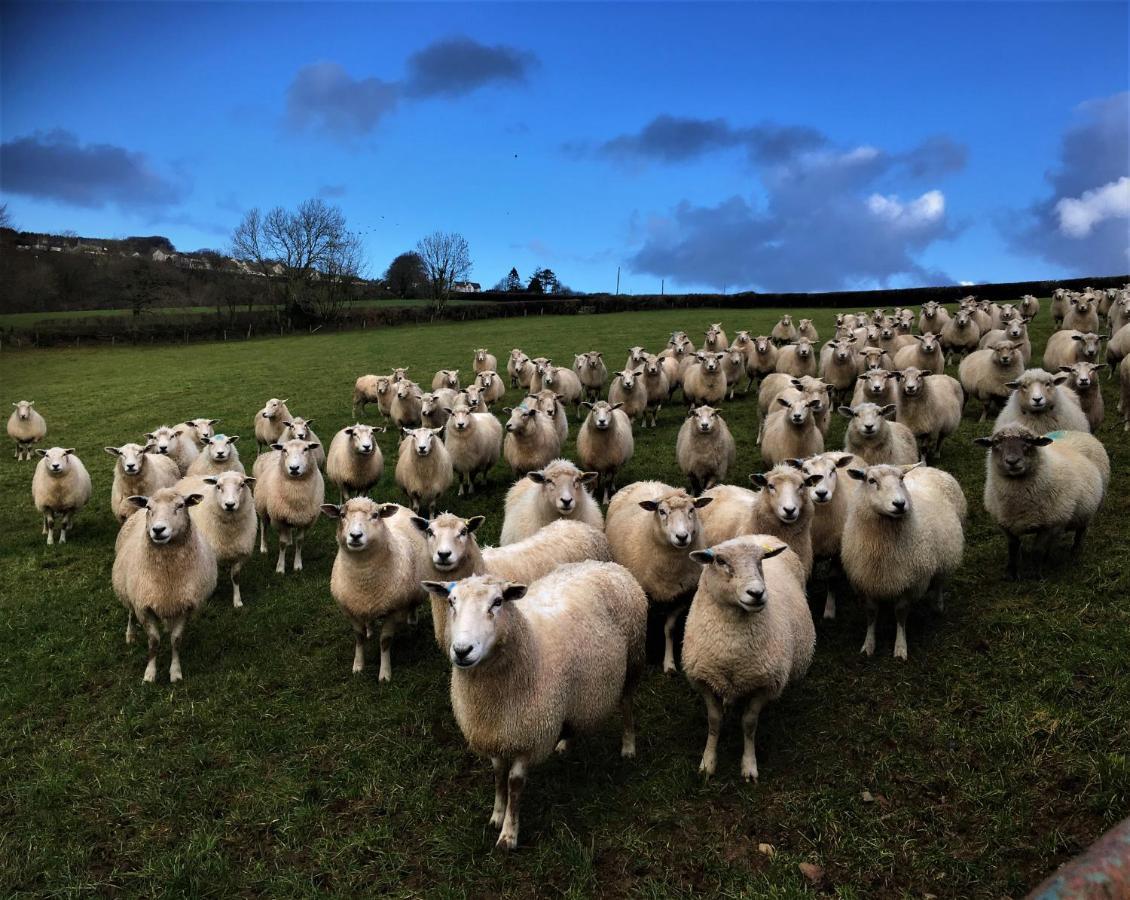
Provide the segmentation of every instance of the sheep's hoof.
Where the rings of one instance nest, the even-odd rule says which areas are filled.
[[[708,778],[714,775],[716,766],[714,760],[708,760],[704,758],[701,762],[698,770],[700,774],[707,778]]]
[[[873,641],[866,641],[862,647],[860,652],[867,657],[872,657],[874,654],[875,646]]]
[[[569,745],[567,739],[560,739],[555,746],[555,753],[565,755],[569,749]]]
[[[621,757],[624,759],[634,759],[636,756],[636,750],[634,742],[630,744],[623,744],[621,750]]]
[[[908,660],[908,655],[907,651],[905,647],[900,648],[896,647],[894,653],[894,658],[904,662]]]
[[[383,672],[378,675],[378,682],[388,683],[391,682],[391,675]]]
[[[758,772],[755,766],[753,769],[744,767],[741,774],[743,781],[750,783],[758,783]]]
[[[156,671],[155,666],[152,668],[147,668],[143,677],[143,683],[154,683],[156,679]]]
[[[237,599],[233,599],[233,607],[239,609],[243,608],[244,605],[241,600]]]
[[[501,829],[504,821],[504,813],[493,813],[489,820],[489,825],[496,829]]]
[[[507,851],[514,851],[517,847],[517,835],[511,832],[503,831],[500,835],[495,845],[497,849],[501,849]]]
[[[177,683],[183,680],[182,673],[178,670],[174,671],[170,670],[170,683]]]
[[[354,664],[352,668],[352,675],[360,675],[363,671],[363,665],[359,664]]]
[[[834,609],[828,609],[826,608],[823,613],[823,618],[828,621],[835,620],[836,616],[836,613]]]
[[[678,670],[677,667],[673,661],[665,661],[663,665],[663,674],[667,676],[672,676],[676,674]]]

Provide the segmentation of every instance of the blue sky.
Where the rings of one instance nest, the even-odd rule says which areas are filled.
[[[544,264],[577,290],[611,290],[620,265],[626,291],[713,289],[810,290],[1123,273],[1130,269],[1130,139],[1127,135],[1130,8],[1126,3],[841,3],[738,4],[109,4],[4,4],[2,18],[0,194],[18,228],[98,235],[167,234],[179,248],[225,247],[243,211],[324,196],[362,233],[372,275],[434,228],[462,232],[471,244],[475,280],[491,285],[515,265],[524,276]]]

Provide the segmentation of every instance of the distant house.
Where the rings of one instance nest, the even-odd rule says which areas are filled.
[[[454,282],[452,286],[452,291],[460,293],[476,293],[481,291],[481,287],[480,283],[463,281],[461,282]]]

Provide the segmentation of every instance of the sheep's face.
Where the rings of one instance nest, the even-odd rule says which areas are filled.
[[[377,393],[381,395],[387,395],[391,390],[391,378],[387,376],[382,376],[377,379]]]
[[[645,375],[653,377],[658,377],[662,368],[662,364],[660,358],[656,355],[649,354],[646,358],[644,369]]]
[[[714,323],[704,333],[706,346],[714,347],[720,340],[722,333],[720,323]]]
[[[780,318],[778,325],[784,329],[788,329],[792,327],[792,320],[791,315],[785,314]]]
[[[179,429],[174,429],[168,426],[162,426],[147,434],[146,438],[153,443],[153,451],[159,454],[166,455],[170,452],[171,447],[176,443],[182,431]]]
[[[238,436],[229,436],[220,434],[204,438],[204,442],[210,459],[218,463],[225,462],[236,453],[234,445],[238,440]]]
[[[406,400],[414,394],[414,384],[405,380],[403,380],[397,383],[396,392],[396,397],[402,401]]]
[[[862,496],[876,514],[889,518],[900,518],[911,512],[911,498],[905,487],[903,479],[906,473],[917,467],[922,463],[904,466],[884,465],[871,466],[865,469],[849,468],[848,475],[862,483]]]
[[[922,370],[915,367],[908,367],[902,370],[902,376],[900,383],[902,393],[909,397],[916,397],[925,392],[925,384],[924,380],[932,374],[929,370]]]
[[[610,404],[606,401],[599,401],[594,404],[588,404],[591,409],[589,417],[594,428],[598,430],[607,430],[612,426],[614,418],[614,411],[622,406],[622,403]]]
[[[1005,336],[1009,341],[1016,342],[1023,342],[1027,336],[1027,329],[1024,320],[1020,318],[1014,318],[1007,323],[1004,328]]]
[[[1087,393],[1098,386],[1098,373],[1105,365],[1083,361],[1075,363],[1071,366],[1061,366],[1059,371],[1067,374],[1070,386],[1079,393]]]
[[[1070,300],[1077,316],[1086,316],[1090,314],[1093,308],[1093,300],[1089,297],[1085,296]]]
[[[358,423],[346,428],[345,432],[350,440],[350,446],[355,454],[362,456],[371,456],[375,451],[376,446],[374,426]]]
[[[214,477],[210,476],[203,479],[204,483],[214,488],[216,504],[226,513],[233,513],[239,510],[245,498],[250,495],[250,491],[255,479],[234,471],[230,471]]]
[[[468,386],[463,392],[466,396],[467,405],[473,410],[484,411],[486,407],[482,388],[478,384]]]
[[[763,572],[763,561],[784,551],[788,545],[767,536],[760,536],[756,538],[745,537],[734,539],[704,550],[693,551],[690,557],[703,566],[701,582],[707,593],[715,602],[730,604],[747,613],[757,613],[763,610],[770,600]]]
[[[745,362],[745,358],[742,352],[737,349],[731,349],[724,357],[726,368],[731,371],[739,371],[744,369]]]
[[[634,346],[629,349],[629,368],[634,368],[643,365],[648,355],[644,347],[638,346]]]
[[[941,347],[937,335],[929,332],[922,335],[914,336],[919,343],[920,352],[924,355],[932,355],[941,353]]]
[[[1052,443],[1051,438],[1038,435],[1033,431],[1021,425],[1006,425],[990,437],[975,438],[975,443],[990,449],[990,461],[999,473],[1008,478],[1022,478],[1034,472],[1039,462],[1039,448]]]
[[[545,367],[542,376],[542,385],[546,388],[551,390],[558,380],[557,370],[553,367]]]
[[[816,482],[815,476],[806,476],[790,465],[781,464],[764,474],[757,473],[750,476],[751,481],[762,495],[761,502],[769,505],[773,512],[781,522],[788,524],[798,521],[808,506],[809,500],[805,488]]]
[[[837,362],[843,364],[851,362],[854,355],[854,351],[851,345],[854,343],[854,338],[848,339],[839,339],[828,342],[833,347],[832,358]]]
[[[410,367],[399,367],[393,369],[389,377],[390,381],[395,384],[407,380],[407,373]]]
[[[563,396],[555,394],[552,390],[543,390],[533,397],[534,407],[542,414],[551,419],[555,418],[559,411],[563,411],[561,404]]]
[[[519,406],[513,409],[505,428],[508,433],[522,435],[529,433],[534,428],[534,421],[539,412],[536,407]]]
[[[866,371],[878,370],[883,368],[883,358],[886,352],[880,348],[874,347],[865,347],[860,352],[864,362],[864,366]]]
[[[586,368],[594,371],[598,370],[603,363],[602,357],[602,353],[592,351],[575,356],[575,362],[574,367],[578,372]]]
[[[447,651],[452,664],[458,669],[469,669],[489,659],[498,643],[498,637],[508,618],[510,603],[526,595],[527,586],[503,581],[490,575],[470,576],[458,582],[423,582],[424,587],[432,594],[446,601],[449,644]]]
[[[806,459],[800,462],[800,471],[805,476],[809,497],[815,505],[830,503],[838,486],[838,470],[851,463],[854,458],[850,453],[830,452]],[[791,465],[797,466],[797,461],[789,461]]]
[[[1009,341],[1001,341],[995,346],[992,358],[995,364],[1003,368],[1007,368],[1013,366],[1018,358],[1018,352],[1015,344]]]
[[[303,441],[308,441],[312,440],[310,426],[313,420],[308,420],[302,417],[293,417],[292,419],[283,423],[287,430],[284,436],[285,440],[295,439]]]
[[[969,312],[963,308],[956,315],[954,319],[955,327],[959,330],[964,330],[972,326],[972,321]]]
[[[705,373],[713,374],[719,371],[724,354],[711,352],[701,352],[696,354],[696,357],[699,361]]]
[[[285,402],[276,398],[270,398],[267,402],[263,409],[259,412],[264,419],[273,420],[279,414]]]
[[[281,443],[271,444],[272,449],[279,451],[281,464],[284,472],[290,478],[302,478],[312,467],[311,453],[320,446],[320,443],[293,438]]]
[[[864,381],[864,394],[869,397],[881,398],[886,396],[892,380],[898,381],[899,374],[882,369],[875,369],[869,371],[861,377]]]
[[[181,542],[189,532],[191,527],[188,508],[197,504],[203,499],[202,495],[197,493],[182,495],[172,488],[166,488],[157,491],[149,497],[133,496],[128,499],[139,508],[146,510],[146,531],[151,544],[162,545]]]
[[[145,462],[145,454],[152,449],[152,444],[140,445],[133,443],[128,443],[118,447],[104,447],[106,452],[119,458],[117,464],[124,475],[135,476],[142,472]]]
[[[215,436],[214,426],[221,421],[218,419],[196,418],[183,423],[187,426],[194,429],[198,439],[202,443],[206,443],[206,439]]]
[[[511,360],[515,362],[524,357],[523,351],[519,348],[512,348],[509,355]]]
[[[491,388],[500,377],[492,370],[487,370],[479,373],[478,378],[479,386],[485,391]]]
[[[875,324],[880,324],[887,318],[885,309],[875,309],[870,317]]]
[[[769,355],[772,345],[769,337],[763,336],[757,336],[754,340],[754,344],[755,352],[760,355]]]
[[[1006,386],[1011,388],[1016,392],[1021,409],[1028,414],[1040,414],[1052,412],[1056,407],[1059,396],[1058,386],[1067,382],[1069,376],[1064,373],[1051,374],[1041,370],[1028,370],[1016,381],[1007,382]]]
[[[668,545],[678,550],[685,550],[693,546],[700,531],[701,526],[698,511],[713,501],[712,497],[704,497],[692,498],[681,489],[663,497],[638,502],[641,508],[654,513],[652,521],[659,541],[666,541]]]
[[[750,334],[747,330],[742,330],[737,332],[730,346],[744,349],[751,345],[752,341]]]
[[[324,515],[338,520],[336,536],[339,546],[348,552],[360,552],[372,546],[381,546],[387,538],[387,528],[382,519],[395,515],[399,508],[395,503],[379,504],[367,497],[352,498],[342,505],[324,504],[321,509]]]
[[[635,390],[637,374],[634,370],[625,370],[617,373],[616,377],[620,380],[623,390],[630,393]]]
[[[560,516],[569,517],[576,511],[579,501],[586,493],[586,486],[596,481],[598,476],[597,472],[582,472],[571,464],[552,464],[542,470],[528,473],[527,477],[541,486],[544,502],[552,505]]]
[[[45,471],[52,477],[63,477],[70,469],[70,457],[74,452],[74,448],[53,447],[48,449],[39,449],[35,452],[43,458]]]
[[[799,396],[790,397],[777,397],[777,404],[785,410],[786,421],[795,428],[802,428],[812,422],[813,407],[820,405],[820,401],[807,395],[802,392]]]
[[[19,401],[12,404],[15,408],[18,420],[26,421],[30,418],[33,406],[35,401]]]
[[[798,359],[806,360],[812,357],[813,351],[813,346],[809,340],[803,338],[795,342],[795,352]]]
[[[802,376],[801,378],[792,380],[792,386],[806,394],[808,398],[817,401],[816,405],[811,407],[814,415],[820,415],[827,407],[831,400],[829,385],[822,380],[812,376]]]
[[[937,316],[939,307],[936,301],[929,301],[922,306],[922,314],[926,319],[931,320]]]
[[[452,572],[461,565],[466,554],[468,546],[474,542],[473,532],[485,521],[484,516],[476,516],[466,520],[449,513],[443,513],[430,523],[421,517],[413,517],[413,524],[423,532],[433,566],[438,572]]]
[[[703,405],[691,411],[687,417],[693,421],[692,429],[699,434],[709,434],[713,432],[719,417],[719,411],[707,405]]]
[[[484,348],[480,348],[475,351],[475,358],[476,362],[481,363],[487,362],[486,361],[488,350]]]
[[[439,401],[433,393],[429,392],[421,395],[421,412],[422,416],[431,416],[437,413],[440,409]]]
[[[458,370],[443,370],[438,374],[442,374],[441,386],[456,390],[459,390],[459,383]]]
[[[429,457],[435,449],[437,437],[443,429],[435,429],[424,427],[404,430],[405,439],[411,441],[411,446],[416,456],[423,458]]]
[[[448,428],[461,433],[465,432],[474,426],[473,413],[473,409],[461,404],[452,409],[445,410],[450,414],[448,421]]]
[[[882,326],[879,330],[879,340],[881,341],[888,342],[894,339],[895,335],[895,331],[892,325],[888,324]]]
[[[1092,361],[1097,358],[1100,348],[1100,343],[1102,339],[1098,334],[1091,332],[1083,334],[1076,334],[1072,336],[1073,340],[1080,343],[1080,347],[1077,350],[1077,355],[1083,357],[1085,360]]]
[[[894,416],[896,409],[895,404],[888,404],[881,407],[875,404],[864,403],[854,407],[840,407],[840,413],[853,420],[850,426],[856,436],[866,441],[879,439],[886,431],[885,425],[887,419]]]

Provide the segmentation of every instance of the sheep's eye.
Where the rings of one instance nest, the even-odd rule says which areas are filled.
[[[868,478],[868,483],[874,486],[877,486],[877,481],[872,478]]]
[[[493,610],[500,608],[503,602],[503,598],[501,596],[497,596],[492,602],[490,609]]]
[[[464,528],[461,529],[460,533],[460,537],[466,537],[468,534],[468,529],[464,527]]]
[[[447,599],[447,602],[450,609],[455,610],[455,604],[454,599],[449,596]]]
[[[433,529],[429,527],[426,531],[426,536],[429,537],[434,538],[435,534]]]
[[[658,511],[660,515],[660,516],[665,517],[669,516],[667,510],[660,508]]]

